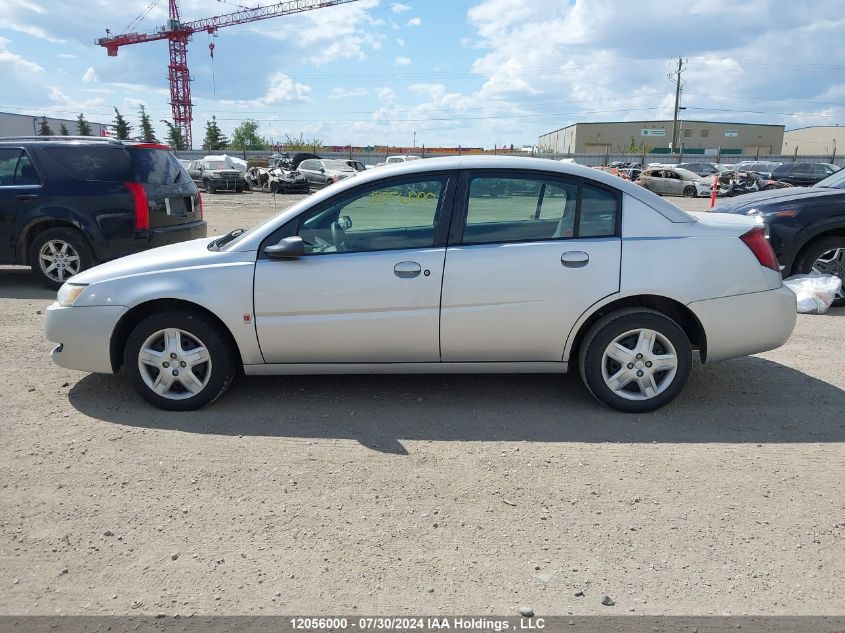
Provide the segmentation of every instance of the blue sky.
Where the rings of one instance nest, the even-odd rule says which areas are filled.
[[[834,0],[807,2],[692,0],[681,3],[645,0],[635,3],[606,0],[361,0],[350,4],[223,29],[215,39],[215,59],[210,63],[207,34],[196,35],[188,48],[193,80],[195,146],[202,138],[205,120],[214,114],[227,133],[247,116],[259,120],[261,133],[274,141],[303,134],[336,145],[413,144],[431,146],[482,146],[535,144],[538,135],[576,121],[633,120],[671,117],[674,92],[667,75],[680,55],[687,60],[683,101],[685,118],[782,123],[788,128],[845,123],[845,54],[842,3]],[[148,31],[166,23],[167,0],[135,0],[113,3],[102,0],[4,0],[0,24],[0,111],[74,117],[80,111],[90,120],[110,122],[115,105],[135,124],[139,104],[144,103],[156,121],[169,117],[165,41],[124,47],[114,59],[93,43],[109,27],[115,34],[150,8],[135,30]],[[250,0],[181,0],[184,21],[237,10],[239,5],[254,6]]]

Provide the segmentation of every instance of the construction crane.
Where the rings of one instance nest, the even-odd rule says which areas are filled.
[[[117,56],[119,48],[126,45],[143,43],[167,39],[169,44],[169,57],[168,76],[170,87],[170,101],[174,126],[181,130],[188,148],[192,148],[192,136],[191,129],[193,104],[191,100],[190,74],[187,63],[187,47],[192,35],[199,32],[213,34],[220,28],[349,3],[359,0],[290,0],[262,7],[248,8],[232,13],[181,23],[178,0],[169,0],[169,19],[166,25],[148,33],[125,33],[96,40],[96,44],[106,48],[108,56]],[[213,58],[213,44],[209,45]]]

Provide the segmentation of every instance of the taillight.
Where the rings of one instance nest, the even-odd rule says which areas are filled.
[[[197,196],[198,200],[199,214],[199,219],[203,219],[204,217],[204,211],[202,199],[201,192],[198,191]]]
[[[772,269],[776,272],[780,272],[779,264],[770,243],[766,240],[763,228],[756,227],[739,237],[751,250],[762,266]]]
[[[148,199],[143,185],[135,182],[124,182],[124,184],[130,192],[132,196],[134,206],[135,222],[135,229],[142,230],[150,228],[149,207]]]

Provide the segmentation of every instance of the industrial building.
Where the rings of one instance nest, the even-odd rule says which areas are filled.
[[[38,134],[41,116],[0,112],[0,137],[11,136],[29,136]],[[77,120],[61,119],[46,117],[47,122],[53,134],[59,135],[62,123],[67,129],[70,136],[78,135]],[[106,136],[110,125],[88,121],[93,136]]]
[[[541,152],[573,154],[599,154],[628,152],[629,148],[643,145],[654,148],[652,153],[670,153],[672,144],[673,120],[648,120],[640,121],[578,123],[541,135],[538,140],[538,146]],[[723,154],[768,155],[780,153],[784,139],[784,125],[777,125],[678,120],[678,150],[688,154],[718,155]]]
[[[786,131],[784,135],[782,154],[788,156],[834,156],[837,152],[837,147],[840,154],[845,150],[845,127],[835,126],[812,126]]]

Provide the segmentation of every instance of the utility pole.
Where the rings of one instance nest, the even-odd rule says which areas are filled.
[[[674,155],[676,151],[677,143],[677,133],[680,104],[680,96],[682,84],[682,73],[684,69],[684,61],[679,57],[678,62],[677,71],[669,75],[670,78],[674,77],[675,81],[675,97],[673,123],[671,145],[671,151]]]

